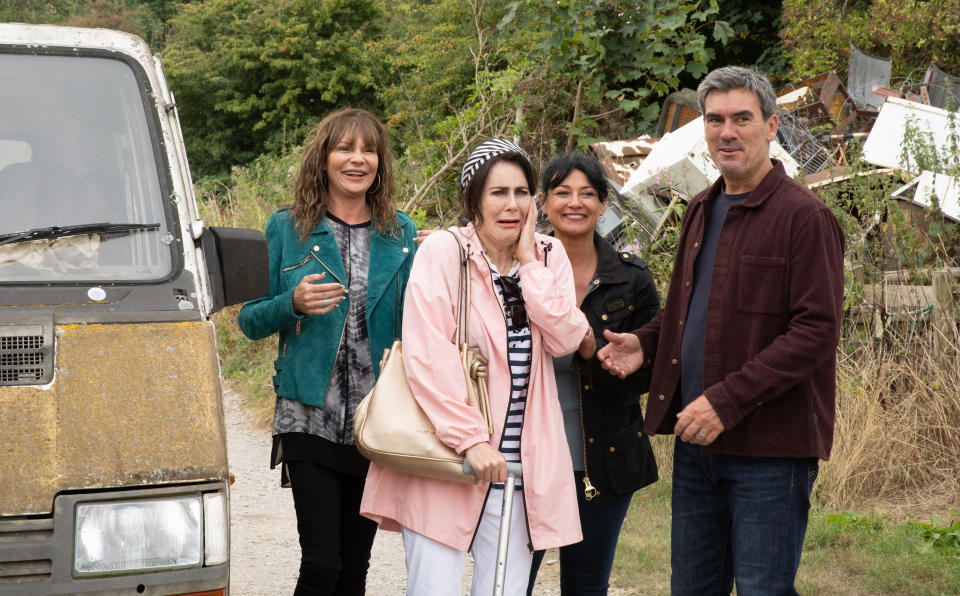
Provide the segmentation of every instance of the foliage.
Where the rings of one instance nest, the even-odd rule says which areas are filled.
[[[930,522],[912,522],[911,524],[917,531],[919,536],[922,541],[922,545],[918,547],[921,552],[925,552],[931,549],[942,554],[949,555],[960,558],[960,520],[948,525],[936,517]]]
[[[852,41],[865,52],[892,59],[892,86],[896,87],[907,78],[916,83],[922,75],[928,63],[932,61],[949,72],[960,73],[960,54],[956,50],[960,42],[960,0],[936,0],[927,4],[881,0],[869,2],[851,2],[840,0],[784,0],[781,35],[791,61],[794,78],[803,79],[832,69],[845,78],[850,54],[849,45]]]
[[[233,168],[229,181],[225,183],[212,179],[201,180],[195,187],[201,214],[207,225],[264,229],[268,218],[274,211],[292,205],[294,181],[303,147],[296,146],[280,156],[260,156],[250,166]]]
[[[945,174],[951,176],[960,176],[960,125],[957,112],[948,112],[947,120],[946,141],[945,146],[938,148],[933,136],[933,131],[922,128],[919,122],[911,116],[906,119],[904,131],[904,143],[901,149],[901,167],[907,170],[916,172],[929,171]]]
[[[725,20],[731,29],[731,36],[723,42],[714,38],[707,41],[707,47],[713,50],[715,55],[710,68],[728,65],[753,65],[766,74],[775,86],[788,82],[790,64],[779,34],[781,23],[782,2],[770,2],[766,0],[719,0],[718,18]],[[681,81],[684,86],[695,88],[697,80]]]
[[[0,0],[0,22],[18,22],[34,24],[61,24],[69,17],[81,11],[87,5],[87,0],[62,0],[55,2],[48,0]]]
[[[78,12],[65,20],[63,24],[71,26],[92,28],[99,27],[119,30],[135,34],[149,41],[159,38],[160,24],[148,8],[143,6],[116,4],[110,0],[87,0],[83,10]]]
[[[504,32],[537,32],[537,35],[518,36],[522,40],[532,38],[537,52],[550,68],[563,78],[582,87],[582,97],[597,104],[609,105],[614,109],[591,117],[579,112],[579,105],[575,106],[570,134],[579,135],[581,148],[593,140],[584,134],[597,119],[612,114],[639,119],[629,128],[634,131],[653,125],[659,112],[659,100],[677,88],[684,72],[698,79],[707,72],[714,51],[706,46],[705,28],[711,30],[714,39],[725,42],[733,32],[726,22],[715,20],[718,9],[717,0],[695,1],[657,0],[652,2],[635,0],[513,0],[499,27]],[[514,48],[514,57],[529,55],[532,48],[526,44]]]
[[[837,375],[837,402],[834,443],[831,460],[822,464],[815,490],[817,501],[834,506],[853,506],[877,500],[906,504],[954,505],[960,492],[960,480],[956,473],[960,465],[960,369],[957,365],[957,343],[940,352],[932,348],[929,334],[921,334],[908,318],[902,323],[889,323],[877,340],[872,315],[862,322],[851,310],[838,356]]]
[[[898,171],[877,172],[874,166],[862,160],[861,145],[853,144],[847,152],[853,176],[844,183],[831,185],[820,190],[821,197],[832,209],[846,234],[848,259],[856,268],[856,276],[848,278],[846,293],[847,308],[872,299],[864,295],[864,285],[882,283],[883,272],[889,270],[918,270],[925,267],[957,266],[957,249],[960,245],[960,226],[946,219],[936,198],[929,209],[916,208],[893,197],[895,191],[910,179]],[[954,176],[960,174],[957,148],[960,143],[960,126],[952,115],[948,121],[947,144],[938,151],[928,130],[922,130],[916,122],[908,121],[904,133],[901,158],[904,168],[916,172],[927,170]]]
[[[299,141],[305,127],[329,111],[345,104],[377,111],[376,91],[382,65],[372,45],[381,34],[381,4],[372,0],[281,0],[264,4],[255,0],[209,0],[185,5],[174,20],[165,58],[171,84],[181,108],[182,122],[192,165],[199,175],[225,175],[232,165],[245,164],[264,152],[279,153],[294,140]]]
[[[120,30],[140,36],[155,48],[160,48],[163,40],[164,23],[176,10],[180,0],[61,0],[54,2],[47,0],[0,0],[0,22],[19,22],[37,24],[56,24],[80,27],[100,27]]]
[[[424,133],[467,100],[476,75],[473,52],[476,47],[477,32],[470,5],[462,0],[426,0],[415,2],[395,2],[390,9],[391,27],[377,45],[387,69],[384,84],[380,89],[388,124],[396,143],[401,149],[424,140]],[[499,18],[495,2],[486,2],[479,17],[484,28]]]
[[[675,200],[653,215],[664,222],[660,230],[651,230],[644,215],[617,201],[616,206],[623,215],[624,221],[621,225],[618,242],[622,249],[636,253],[646,261],[652,274],[661,299],[661,305],[665,302],[678,245],[680,230],[680,223],[686,209],[686,202]]]
[[[847,511],[840,513],[827,515],[826,520],[828,524],[837,524],[868,531],[881,531],[884,526],[884,520],[877,518],[866,517],[855,511]]]
[[[259,341],[250,340],[242,333],[237,324],[237,318],[241,305],[233,305],[214,315],[213,320],[216,328],[218,351],[221,357],[221,373],[229,388],[237,392],[248,405],[261,425],[267,425],[271,418],[275,396],[272,381],[274,373],[273,362],[277,355],[277,343],[275,339]]]
[[[507,62],[501,51],[502,44],[495,39],[495,25],[502,16],[502,3],[477,0],[458,2],[441,0],[433,7],[438,11],[447,11],[456,27],[428,20],[427,28],[432,44],[442,44],[458,66],[437,70],[439,65],[428,59],[427,38],[414,35],[412,44],[397,43],[398,36],[392,38],[384,44],[396,48],[401,67],[398,73],[404,98],[398,102],[393,98],[398,111],[389,123],[401,129],[400,136],[406,147],[397,164],[396,172],[399,188],[407,188],[402,205],[405,210],[421,208],[428,220],[445,224],[453,223],[459,208],[455,201],[459,168],[471,150],[482,140],[492,137],[512,137],[530,149],[541,144],[545,135],[535,127],[528,126],[527,115],[533,114],[540,117],[549,112],[551,94],[544,70],[527,61]],[[415,84],[430,78],[432,73],[437,74],[435,87]],[[414,126],[400,124],[401,113],[409,114]],[[449,86],[457,88],[444,97],[435,97]]]
[[[801,594],[953,594],[960,590],[960,569],[955,559],[932,550],[925,551],[918,547],[921,539],[916,528],[899,515],[846,511],[838,515],[816,505],[811,510],[797,586]]]

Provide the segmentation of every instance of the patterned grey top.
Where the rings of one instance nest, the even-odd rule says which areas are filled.
[[[349,293],[349,310],[341,344],[327,390],[324,408],[319,408],[278,396],[275,410],[273,434],[302,433],[317,435],[337,444],[354,444],[353,415],[359,402],[374,385],[374,376],[365,317],[371,228],[369,223],[350,225],[327,213],[325,220],[334,234],[347,276],[346,282]]]

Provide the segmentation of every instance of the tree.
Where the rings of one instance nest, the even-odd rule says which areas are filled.
[[[48,0],[0,0],[0,22],[16,22],[36,24],[58,24],[62,22],[77,10],[77,7],[83,4],[82,0],[65,0],[55,3]]]
[[[849,44],[853,42],[864,51],[891,59],[893,87],[908,80],[917,83],[930,61],[955,75],[960,75],[960,0],[933,0],[929,2],[897,2],[889,0],[866,0],[852,1],[830,0],[784,0],[781,36],[791,59],[794,78],[803,79],[832,69],[845,78],[850,57]]]
[[[151,46],[158,47],[162,40],[163,22],[166,18],[162,12],[172,14],[176,9],[179,0],[151,0],[144,2],[133,0],[62,0],[55,2],[48,0],[0,0],[0,22],[18,22],[38,24],[54,24],[81,27],[99,27],[123,31],[137,35],[145,39]]]
[[[781,24],[782,2],[765,0],[719,0],[719,17],[728,23],[732,31],[729,40],[708,39],[707,47],[713,50],[715,55],[710,68],[731,65],[742,66],[753,65],[766,74],[775,85],[786,80],[789,74],[789,62],[779,34]],[[697,81],[682,81],[685,86],[696,87]]]
[[[78,8],[73,14],[63,21],[64,25],[93,28],[99,27],[127,32],[138,36],[150,42],[154,42],[160,29],[160,24],[147,7],[139,6],[124,6],[122,2],[114,2],[110,0],[87,0],[84,5]]]
[[[707,72],[714,53],[706,44],[708,31],[718,41],[725,42],[733,32],[725,21],[717,20],[718,0],[514,0],[501,24],[502,30],[525,29],[534,36],[536,49],[548,62],[551,69],[575,84],[577,93],[571,126],[571,136],[583,132],[585,126],[596,125],[597,116],[587,118],[581,112],[584,100],[612,106],[603,116],[620,115],[636,120],[631,132],[648,127],[657,120],[660,99],[676,89],[683,74],[698,78]],[[520,47],[518,52],[529,52],[529,48]]]
[[[510,67],[502,51],[503,44],[496,36],[496,24],[504,14],[504,0],[428,0],[414,3],[402,2],[393,7],[390,35],[380,44],[392,69],[390,83],[381,90],[392,115],[387,124],[402,150],[397,169],[399,184],[409,190],[403,204],[408,208],[416,207],[427,196],[430,210],[443,219],[456,210],[457,171],[471,149],[483,139],[493,136],[512,136],[520,105],[525,95],[516,85],[528,75]]]
[[[224,175],[232,165],[244,164],[263,153],[277,153],[285,146],[299,141],[305,128],[331,110],[346,105],[378,111],[377,85],[384,68],[374,43],[381,37],[382,5],[374,0],[277,0],[265,4],[257,0],[211,0],[184,5],[172,24],[164,61],[177,99],[193,168],[200,175]]]

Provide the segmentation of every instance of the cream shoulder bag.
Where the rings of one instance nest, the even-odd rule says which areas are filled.
[[[378,465],[414,475],[461,482],[476,482],[476,476],[463,473],[463,457],[439,440],[434,427],[415,399],[408,384],[401,356],[402,352],[401,340],[397,339],[385,352],[381,362],[380,375],[373,388],[361,401],[354,414],[354,428],[356,444],[361,454]],[[457,240],[459,255],[459,271],[456,339],[466,380],[467,393],[466,402],[480,410],[487,424],[488,433],[494,433],[487,390],[487,361],[480,353],[478,348],[469,346],[470,279],[466,254],[456,234],[448,230]]]

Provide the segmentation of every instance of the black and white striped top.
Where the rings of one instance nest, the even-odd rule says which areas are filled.
[[[496,280],[501,276],[491,262],[490,266],[494,283],[504,309],[507,326],[507,355],[511,373],[512,386],[505,427],[501,438],[499,450],[507,462],[520,462],[520,444],[531,362],[531,332],[528,324],[515,329],[510,314],[512,306],[523,301],[506,295]],[[509,275],[515,278],[520,265],[516,265]],[[502,489],[503,483],[494,483],[491,487]],[[521,489],[522,481],[517,480],[516,487]]]

